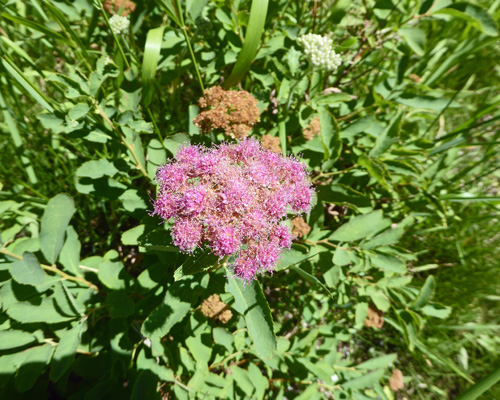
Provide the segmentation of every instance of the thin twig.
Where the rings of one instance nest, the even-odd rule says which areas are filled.
[[[51,266],[43,264],[39,264],[44,270],[52,272],[57,274],[61,276],[66,280],[84,284],[88,286],[96,291],[99,291],[98,287],[92,283],[83,278],[70,275],[64,272],[59,269],[54,265]],[[23,260],[23,257],[11,252],[4,248],[1,248],[0,253],[5,255],[19,260]]]

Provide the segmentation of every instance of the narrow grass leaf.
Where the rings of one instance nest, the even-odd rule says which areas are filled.
[[[250,11],[250,16],[243,46],[241,51],[238,56],[236,63],[229,77],[224,83],[224,88],[227,89],[239,83],[249,68],[258,50],[264,29],[269,0],[253,0]]]
[[[149,30],[146,40],[143,60],[142,69],[143,91],[143,104],[146,108],[150,105],[153,93],[153,84],[159,59],[165,26],[162,26],[157,28]]]

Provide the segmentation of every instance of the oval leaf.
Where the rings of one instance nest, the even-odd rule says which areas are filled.
[[[256,350],[259,356],[265,359],[270,359],[274,354],[276,350],[276,338],[274,334],[274,326],[269,306],[260,286],[258,281],[254,280],[251,284],[244,285],[240,279],[236,278],[232,278],[226,285],[226,291],[232,294],[235,300],[235,309],[244,317],[247,324],[249,334],[253,341]]]
[[[49,201],[42,218],[41,225],[41,231],[40,238],[41,250],[44,256],[49,263],[54,264],[57,259],[64,242],[65,232],[71,218],[75,211],[74,201],[67,194],[58,194]]]

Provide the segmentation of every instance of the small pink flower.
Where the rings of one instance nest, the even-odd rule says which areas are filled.
[[[199,245],[202,238],[202,229],[201,225],[194,221],[187,219],[177,219],[172,229],[173,243],[180,248],[183,252],[193,252],[195,248]]]

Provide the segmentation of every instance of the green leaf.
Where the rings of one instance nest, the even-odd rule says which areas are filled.
[[[123,263],[120,261],[113,261],[109,260],[99,265],[98,274],[99,280],[110,289],[115,290],[121,290],[126,288],[126,282],[125,280],[126,274],[124,270]]]
[[[321,138],[324,150],[324,161],[328,161],[328,165],[330,169],[340,156],[342,148],[342,142],[340,138],[340,130],[334,118],[325,107],[321,107],[319,110],[321,130],[320,130]]]
[[[313,98],[313,103],[319,106],[323,106],[324,105],[328,106],[348,101],[352,100],[352,96],[346,93],[329,93],[331,94],[323,95],[321,96],[314,99]]]
[[[370,176],[371,176],[384,187],[388,191],[392,191],[386,178],[388,174],[383,165],[377,161],[365,155],[361,155],[358,159],[358,164],[363,167],[367,170]]]
[[[394,354],[389,354],[373,358],[360,364],[356,366],[356,369],[361,370],[371,370],[379,368],[385,368],[396,361],[397,357],[397,353],[392,353]]]
[[[135,382],[130,399],[133,400],[154,399],[159,398],[159,394],[157,393],[158,379],[152,371],[146,370],[140,373]]]
[[[24,74],[7,56],[3,56],[1,60],[2,64],[7,71],[18,84],[31,96],[43,107],[50,112],[54,112],[54,109],[50,103],[50,99],[45,96],[40,90],[39,88],[26,78]],[[2,15],[6,15],[3,12]]]
[[[34,255],[28,252],[24,252],[22,260],[18,260],[14,262],[9,265],[9,271],[13,279],[17,282],[21,284],[30,285],[41,285],[45,283],[47,276],[41,267],[38,261]]]
[[[177,281],[184,279],[190,275],[192,275],[209,270],[210,269],[219,264],[219,258],[213,254],[208,253],[208,251],[206,251],[197,258],[191,256],[187,258],[185,262],[179,267],[175,270],[174,275],[174,280]]]
[[[90,107],[85,103],[77,103],[68,113],[68,117],[73,120],[77,120],[81,119],[86,116],[90,109]]]
[[[388,298],[384,293],[380,292],[370,292],[369,295],[371,299],[377,308],[382,311],[387,312],[390,308],[390,302]]]
[[[491,388],[500,381],[500,367],[498,367],[470,388],[465,392],[456,397],[455,400],[474,400],[476,399]]]
[[[236,385],[249,397],[247,398],[251,398],[254,391],[254,386],[247,371],[237,366],[232,366],[231,369],[233,376],[234,376]]]
[[[429,275],[426,280],[412,306],[415,309],[419,309],[427,305],[431,299],[434,293],[435,285],[435,281],[433,276]]]
[[[349,221],[338,228],[328,239],[345,242],[357,241],[375,233],[381,229],[383,224],[385,223],[382,210],[377,210],[370,213],[353,217]]]
[[[105,304],[108,309],[111,318],[125,318],[133,314],[135,306],[134,302],[126,294],[116,291],[112,291],[114,292],[109,293],[106,299]]]
[[[86,321],[77,324],[70,329],[63,333],[52,358],[50,369],[50,378],[53,382],[57,382],[69,369],[75,358],[76,352],[81,340],[81,335],[87,328],[87,323]]]
[[[481,7],[476,5],[465,2],[458,2],[460,3],[451,4],[445,8],[439,9],[431,14],[447,14],[464,20],[468,22],[477,29],[489,36],[498,36],[498,27],[493,17],[488,14],[488,12]]]
[[[420,311],[426,315],[442,319],[446,319],[450,316],[451,312],[451,307],[447,307],[436,304],[429,304],[420,309]]]
[[[369,153],[371,157],[378,157],[383,154],[388,150],[391,145],[398,141],[401,128],[402,112],[398,112],[396,116],[391,122],[390,124],[377,138],[375,146]]]
[[[49,263],[54,264],[56,261],[64,243],[65,232],[71,218],[75,211],[74,201],[67,194],[58,194],[49,201],[42,217],[40,238],[41,250],[44,256]]]
[[[165,26],[162,26],[157,28],[149,30],[146,39],[145,47],[142,66],[143,94],[143,106],[148,107],[150,105],[153,93],[153,84],[159,59]]]
[[[27,391],[34,386],[44,367],[49,361],[54,350],[53,346],[49,344],[45,344],[45,345],[34,347],[24,351],[20,356],[22,357],[21,365],[15,377],[15,386],[18,391],[22,393]]]
[[[346,382],[341,385],[343,389],[362,389],[371,387],[380,381],[380,380],[384,374],[384,369],[377,369],[369,373],[360,377],[352,379]]]
[[[34,305],[28,302],[21,302],[12,304],[8,309],[7,312],[10,318],[22,323],[58,323],[67,321],[77,318],[74,316],[65,316],[58,312],[54,305],[53,299],[49,298],[43,298],[41,304],[37,305]]]
[[[11,329],[13,330],[0,331],[0,350],[8,350],[17,348],[22,347],[37,341],[35,335],[29,332],[18,330]]]
[[[150,313],[144,322],[141,329],[142,334],[148,338],[157,337],[161,338],[169,332],[172,327],[183,319],[197,300],[202,291],[208,284],[208,275],[205,275],[200,282],[192,278],[173,283],[169,286],[162,303]]]
[[[277,265],[275,268],[276,271],[280,271],[288,268],[292,265],[299,264],[307,259],[313,257],[309,254],[309,250],[307,247],[295,244],[293,244],[291,248],[286,250],[283,250],[281,254]]]
[[[385,231],[375,236],[371,239],[367,241],[362,243],[360,246],[361,249],[371,249],[382,246],[390,245],[398,242],[400,238],[401,238],[405,231],[403,227],[395,227],[397,228],[392,228]]]
[[[147,172],[151,179],[154,179],[158,168],[166,163],[167,159],[166,151],[163,145],[160,141],[156,139],[152,139],[149,143],[147,149]]]
[[[112,177],[119,171],[111,162],[106,159],[96,160],[88,161],[82,164],[76,171],[76,176],[81,177],[87,177],[92,179],[96,179],[100,178],[104,176],[108,176]]]
[[[251,283],[244,285],[241,279],[233,277],[226,285],[226,291],[232,294],[235,300],[234,308],[245,318],[249,334],[252,339],[258,355],[264,359],[270,359],[274,354],[276,350],[276,338],[274,334],[274,326],[269,306],[260,286],[257,280],[253,280]]]
[[[264,27],[266,19],[269,0],[252,0],[249,19],[242,49],[239,54],[235,65],[229,77],[224,83],[223,87],[227,89],[239,83],[249,68],[258,51],[262,35],[264,31]]]
[[[77,276],[81,274],[79,267],[81,247],[81,243],[78,239],[78,235],[71,225],[66,229],[66,239],[60,253],[59,260],[61,263],[68,271]]]
[[[408,45],[417,55],[422,56],[425,54],[424,46],[426,42],[426,35],[424,31],[420,29],[416,28],[399,28],[398,32]]]
[[[391,271],[400,274],[406,274],[406,266],[405,262],[396,257],[395,256],[381,253],[378,253],[374,255],[370,255],[370,259],[373,265],[378,268],[388,271]]]

